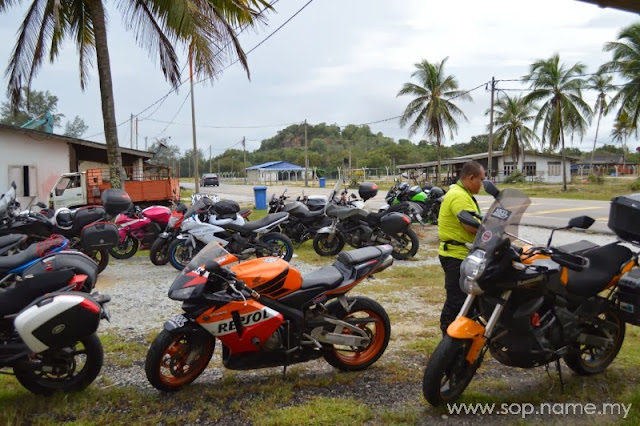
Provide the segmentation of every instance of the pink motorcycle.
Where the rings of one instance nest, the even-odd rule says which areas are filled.
[[[115,224],[119,227],[119,241],[118,245],[109,249],[109,253],[116,259],[126,259],[131,257],[136,253],[138,249],[144,250],[149,249],[158,236],[166,227],[171,215],[171,211],[168,207],[155,205],[148,207],[143,210],[136,206],[134,210],[124,213],[118,215],[115,220]]]

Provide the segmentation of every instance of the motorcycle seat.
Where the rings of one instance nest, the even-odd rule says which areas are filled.
[[[331,266],[326,266],[306,274],[302,278],[302,283],[301,290],[308,290],[314,288],[325,290],[333,288],[345,279],[343,275],[337,268]]]
[[[17,313],[36,299],[44,294],[59,290],[67,286],[69,282],[75,273],[70,269],[48,272],[27,279],[11,287],[0,293],[0,317],[11,315]]]
[[[373,246],[356,249],[354,250],[341,252],[337,257],[337,261],[348,266],[355,266],[370,260],[379,258],[383,255],[389,255],[392,251],[392,247],[389,245],[382,245],[378,246]]]
[[[3,254],[11,248],[23,242],[27,239],[27,235],[23,234],[8,234],[10,235],[0,236],[0,255]]]
[[[284,212],[280,212],[278,213],[272,213],[256,221],[248,222],[242,225],[239,225],[231,223],[225,225],[226,228],[242,232],[251,232],[260,228],[264,227],[284,218],[288,217],[288,213]]]
[[[303,218],[313,218],[325,216],[324,209],[319,209],[321,210],[310,210],[302,211],[301,214],[295,214],[294,212],[293,216],[295,216]]]
[[[38,244],[33,243],[24,250],[16,254],[8,256],[0,256],[0,271],[8,271],[27,263],[40,257],[39,253]]]
[[[370,214],[367,210],[354,208],[341,208],[337,208],[329,209],[328,208],[327,215],[335,217],[339,219],[339,220],[343,220],[348,218],[355,217],[366,218]]]
[[[626,247],[616,244],[612,245],[606,245],[585,251],[580,255],[589,259],[590,265],[586,270],[578,272],[578,271],[569,270],[568,275],[567,291],[576,295],[586,297],[594,296],[607,287],[612,278],[620,272],[620,267],[633,256],[632,251]]]

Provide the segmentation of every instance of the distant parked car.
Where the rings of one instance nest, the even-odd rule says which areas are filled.
[[[204,187],[209,186],[219,186],[219,179],[217,174],[216,174],[206,173],[208,174],[203,174],[200,183],[200,185]]]

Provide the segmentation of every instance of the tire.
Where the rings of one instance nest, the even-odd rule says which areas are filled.
[[[261,250],[257,250],[257,257],[270,256],[278,257],[288,262],[292,259],[294,249],[292,241],[288,236],[278,232],[269,232],[261,237],[260,241],[268,245],[269,249],[265,252]]]
[[[104,359],[103,349],[98,336],[94,333],[78,341],[73,348],[69,347],[61,349],[51,349],[35,355],[35,359],[38,364],[31,362],[38,369],[32,370],[27,367],[14,368],[14,373],[20,384],[33,393],[43,395],[50,395],[56,391],[71,392],[78,392],[88,387],[98,375],[102,367]],[[43,366],[49,367],[47,372],[42,371]]]
[[[168,249],[170,244],[172,240],[165,238],[156,238],[152,245],[150,249],[150,259],[153,264],[159,266],[166,265],[169,261]]]
[[[393,258],[399,260],[406,260],[416,255],[419,248],[419,239],[416,233],[412,229],[408,229],[406,232],[397,234],[397,235],[391,238],[391,245],[393,246],[392,255]]]
[[[471,345],[471,340],[465,339],[454,339],[446,334],[429,359],[423,378],[423,394],[426,400],[433,406],[437,406],[457,400],[464,391],[475,374],[480,362],[471,365],[465,358]]]
[[[100,249],[102,250],[93,251],[86,253],[91,258],[96,262],[98,266],[97,273],[100,274],[107,266],[109,262],[109,251],[106,249]]]
[[[599,319],[604,319],[611,323],[616,325],[616,329],[613,333],[603,327],[596,327],[590,326],[586,328],[586,332],[605,338],[612,338],[613,342],[612,346],[608,348],[588,346],[584,344],[580,344],[575,351],[563,356],[564,361],[570,369],[576,373],[582,375],[593,375],[604,371],[616,357],[623,343],[625,335],[626,328],[625,324],[614,311],[607,311],[599,315]]]
[[[127,235],[124,242],[120,243],[116,246],[109,249],[109,254],[113,257],[117,259],[127,259],[132,257],[137,251],[139,247],[139,242],[137,239]]]
[[[330,314],[341,320],[350,322],[351,319],[360,328],[366,331],[371,340],[368,346],[362,349],[357,349],[335,345],[324,353],[323,357],[330,365],[343,371],[358,371],[366,369],[378,360],[387,348],[391,333],[391,327],[388,315],[382,306],[373,300],[365,297],[346,298],[352,307],[351,312],[347,313],[339,302],[335,301],[326,306]],[[327,331],[335,332],[336,326],[331,325]],[[368,318],[374,322],[363,323]],[[350,334],[349,330],[344,330],[344,334]]]
[[[315,234],[313,241],[313,247],[316,253],[322,256],[332,256],[336,255],[344,248],[345,242],[344,238],[341,233],[337,232],[333,234]]]
[[[169,261],[173,267],[180,271],[182,271],[199,251],[202,248],[197,245],[195,249],[190,245],[187,245],[187,240],[183,239],[176,239],[168,246],[168,255]]]
[[[175,331],[171,332],[164,330],[153,341],[148,351],[145,362],[145,372],[148,380],[156,389],[167,392],[176,391],[195,380],[209,364],[215,347],[215,339],[203,329],[198,330]]]

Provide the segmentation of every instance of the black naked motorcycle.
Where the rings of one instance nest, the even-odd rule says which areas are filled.
[[[414,256],[419,248],[419,239],[415,232],[410,228],[411,218],[406,214],[387,210],[371,214],[367,209],[338,206],[334,204],[328,204],[325,212],[332,220],[332,224],[317,231],[313,241],[314,250],[321,256],[332,256],[338,254],[343,248],[346,243],[357,248],[376,245],[388,244],[393,247],[392,255],[395,259],[404,260]],[[359,195],[365,201],[377,195],[377,184],[364,183],[359,186]],[[334,196],[337,191],[338,182],[334,191]]]
[[[551,245],[553,230],[546,245],[535,245],[518,237],[517,230],[520,220],[531,201],[524,193],[514,189],[499,190],[490,182],[485,181],[485,190],[496,198],[481,223],[468,211],[457,215],[464,224],[479,227],[473,246],[461,266],[460,286],[468,295],[458,317],[448,328],[444,337],[431,356],[424,374],[423,393],[427,401],[434,406],[454,401],[463,393],[481,364],[487,351],[501,364],[514,367],[529,368],[555,363],[563,386],[560,358],[573,371],[582,375],[591,375],[604,371],[617,356],[625,337],[625,322],[640,324],[640,271],[636,268],[638,255],[618,242],[601,246],[585,241],[557,247]],[[613,203],[608,224],[620,237],[637,245],[640,241],[640,228],[637,224],[638,207],[618,208]],[[586,216],[570,219],[566,228],[589,228],[594,220]],[[516,239],[528,245],[514,245]]]
[[[331,224],[332,220],[326,216],[324,209],[325,205],[323,204],[321,209],[310,210],[308,202],[308,197],[303,196],[302,199],[290,202],[285,202],[289,197],[285,196],[286,188],[283,193],[277,197],[274,193],[269,203],[269,213],[285,212],[289,214],[288,220],[283,223],[280,227],[280,231],[287,236],[294,242],[301,243],[313,238],[318,230]]]

